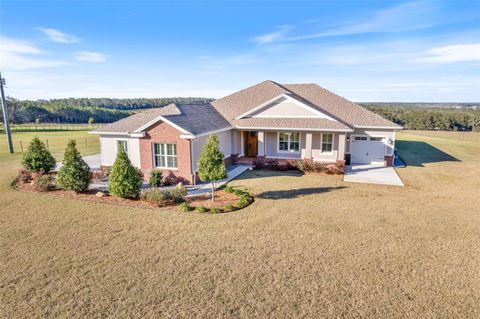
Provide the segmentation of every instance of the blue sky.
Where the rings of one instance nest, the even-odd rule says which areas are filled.
[[[210,1],[206,2],[194,1],[119,1],[37,1],[33,2],[2,0],[0,7],[0,69],[8,81],[7,94],[22,99],[69,97],[140,97],[195,96],[219,97],[267,79],[283,83],[316,83],[354,101],[480,101],[480,1]]]

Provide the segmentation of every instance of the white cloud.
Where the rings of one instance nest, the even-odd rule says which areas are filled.
[[[359,19],[355,17],[339,17],[338,21],[352,21],[354,22],[327,27],[323,26],[324,31],[307,33],[288,37],[284,35],[295,27],[285,26],[289,28],[279,28],[277,31],[255,37],[254,41],[262,44],[282,41],[286,42],[307,40],[319,38],[359,34],[370,33],[390,33],[412,31],[426,28],[441,24],[452,18],[440,14],[438,8],[428,2],[422,1],[415,1],[401,4],[371,13],[368,17]],[[307,21],[306,25],[310,25],[322,19],[316,19]],[[367,16],[363,14],[360,16]]]
[[[75,58],[77,61],[84,62],[100,63],[106,61],[107,57],[106,55],[98,52],[86,51],[78,51],[80,52],[76,52]]]
[[[281,39],[291,30],[293,29],[293,26],[289,25],[281,25],[283,26],[279,26],[277,31],[257,36],[253,38],[253,41],[260,44],[265,44],[280,40]]]
[[[24,70],[59,66],[68,64],[68,62],[62,60],[48,59],[43,58],[43,56],[46,52],[38,48],[26,40],[8,38],[2,36],[0,39],[0,67],[4,70]]]
[[[480,61],[480,43],[476,43],[472,44],[460,44],[436,47],[430,49],[426,52],[425,56],[412,60],[418,63],[436,63],[440,64],[447,63],[463,62],[474,61]]]
[[[71,34],[67,34],[56,29],[50,28],[38,28],[49,40],[58,43],[62,43],[66,44],[71,43],[76,43],[80,42],[80,39],[76,36]]]

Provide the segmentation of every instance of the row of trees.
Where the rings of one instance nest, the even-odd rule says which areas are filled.
[[[364,104],[363,106],[372,111],[407,129],[418,130],[422,130],[473,131],[480,131],[480,110],[463,110],[440,108],[429,108],[394,106],[389,106],[370,104]]]
[[[61,189],[79,192],[85,192],[92,181],[92,176],[89,166],[82,158],[76,147],[76,140],[70,140],[67,145],[64,155],[63,166],[59,169],[57,177],[57,184]],[[108,190],[113,195],[124,198],[138,198],[141,189],[142,179],[139,170],[133,166],[125,151],[121,150],[118,154],[109,174]],[[203,150],[199,160],[199,175],[201,179],[212,183],[212,202],[214,197],[214,182],[227,177],[227,173],[222,154],[218,148],[218,138],[215,136],[210,136]],[[49,184],[52,180],[52,176],[47,174],[54,169],[56,165],[56,161],[46,146],[38,137],[32,139],[27,150],[22,159],[22,166],[30,173],[40,174],[39,179],[46,178]]]
[[[62,99],[40,100],[20,100],[8,97],[9,114],[9,118],[12,123],[30,123],[34,122],[51,123],[87,123],[91,117],[95,123],[106,123],[113,122],[130,115],[136,110],[157,107],[161,107],[173,103],[179,103],[183,104],[194,103],[201,103],[210,101],[212,99],[191,97],[183,98],[156,98],[148,99],[144,98],[130,99],[90,98],[76,98]]]

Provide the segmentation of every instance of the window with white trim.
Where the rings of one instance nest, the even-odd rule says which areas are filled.
[[[299,152],[300,148],[300,133],[296,132],[279,132],[278,135],[278,151],[281,152],[288,152],[295,153]]]
[[[322,134],[322,149],[321,147],[322,152],[332,152],[333,148],[333,134],[329,133],[327,134]]]
[[[355,136],[354,140],[357,141],[366,141],[367,139],[367,137],[363,136]]]
[[[383,140],[382,137],[370,137],[370,141],[382,141]]]
[[[128,154],[128,145],[127,140],[118,140],[116,141],[117,145],[117,151],[118,153],[121,149],[122,150],[126,153]]]
[[[177,148],[176,144],[153,143],[154,166],[161,168],[177,168]]]

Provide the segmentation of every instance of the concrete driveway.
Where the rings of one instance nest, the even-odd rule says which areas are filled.
[[[349,182],[379,184],[385,185],[404,186],[403,182],[401,180],[393,167],[389,166],[383,166],[377,165],[366,164],[362,165],[355,165],[345,166],[344,181]]]

